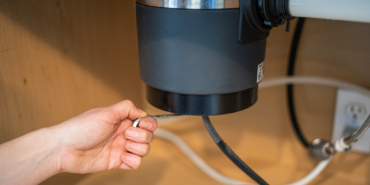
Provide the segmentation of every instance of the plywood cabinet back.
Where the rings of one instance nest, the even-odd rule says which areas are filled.
[[[134,1],[111,0],[107,1],[73,1],[43,0],[23,1],[1,0],[0,5],[0,144],[34,130],[62,122],[89,109],[101,106],[106,106],[124,99],[130,99],[139,106],[142,104],[138,66],[136,29]],[[43,184],[74,184],[82,175],[60,174],[48,180]]]
[[[141,105],[140,80],[138,70],[137,45],[134,1],[68,1],[50,0],[18,1],[2,0],[0,4],[0,143],[1,143],[36,129],[59,123],[82,112],[94,107],[108,105],[124,99],[132,99],[136,104]]]

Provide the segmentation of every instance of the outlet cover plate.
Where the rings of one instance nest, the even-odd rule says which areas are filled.
[[[359,93],[347,90],[338,89],[337,96],[334,121],[333,133],[332,137],[333,141],[340,138],[344,135],[348,135],[354,131],[362,125],[366,118],[370,113],[370,98]],[[363,153],[370,153],[370,130],[368,130],[357,142],[352,144],[352,151],[355,151]]]

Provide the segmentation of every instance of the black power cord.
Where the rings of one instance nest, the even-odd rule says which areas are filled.
[[[303,145],[307,148],[309,147],[309,144],[301,131],[296,115],[294,103],[294,95],[293,91],[294,89],[293,85],[287,85],[287,97],[290,116],[291,121],[296,134],[299,139]],[[305,20],[305,18],[299,18],[298,21],[295,31],[290,53],[288,68],[288,76],[293,76],[294,74],[294,70],[296,61],[296,57],[299,43],[301,35]]]
[[[208,116],[203,116],[203,120],[207,130],[211,136],[214,141],[226,156],[237,166],[243,171],[256,182],[259,184],[264,185],[268,185],[268,183],[266,182],[259,176],[246,164],[236,155],[222,139],[218,134],[214,127],[213,126]]]

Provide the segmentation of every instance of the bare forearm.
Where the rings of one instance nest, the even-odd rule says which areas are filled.
[[[38,184],[50,177],[58,173],[58,162],[57,151],[58,141],[55,133],[53,133],[53,129],[45,128],[30,133],[3,144],[0,147],[0,180],[1,184]]]

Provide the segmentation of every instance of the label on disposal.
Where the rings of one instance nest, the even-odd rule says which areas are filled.
[[[264,61],[258,65],[257,78],[257,83],[261,82],[264,76]]]

